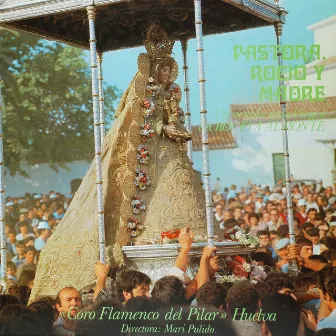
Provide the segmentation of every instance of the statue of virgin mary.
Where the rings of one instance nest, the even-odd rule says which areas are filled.
[[[195,173],[185,151],[183,144],[192,138],[184,127],[184,114],[179,105],[181,98],[181,88],[175,83],[178,73],[178,67],[171,55],[174,43],[158,26],[151,26],[148,31],[145,43],[147,53],[140,54],[138,58],[138,71],[122,97],[115,115],[116,119],[105,138],[102,155],[104,212],[107,262],[117,267],[124,263],[121,247],[126,245],[155,243],[162,232],[167,230],[189,226],[195,235],[206,235],[205,195],[200,180]],[[93,162],[64,217],[42,251],[40,257],[31,299],[45,295],[54,296],[60,289],[71,285],[79,290],[89,289],[94,283],[94,265],[99,260],[96,179],[95,161]]]

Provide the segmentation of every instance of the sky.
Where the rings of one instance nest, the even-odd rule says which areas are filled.
[[[252,61],[234,60],[234,46],[241,45],[276,45],[275,27],[271,26],[230,33],[204,37],[204,47],[207,107],[209,123],[225,122],[228,114],[230,104],[259,103],[260,83],[251,80],[251,65],[260,65]],[[286,18],[286,22],[283,28],[283,44],[289,44],[293,45],[302,44],[309,46],[314,43],[313,32],[308,30],[308,26],[336,14],[336,0],[284,0],[279,3],[289,12]],[[108,84],[117,86],[124,92],[137,70],[137,57],[140,52],[145,52],[145,47],[116,51],[105,54],[103,63],[104,79]],[[197,63],[196,41],[194,39],[189,41],[187,58],[189,67],[190,102],[193,125],[200,125],[199,93]],[[213,169],[212,174],[214,183],[215,177],[220,175],[220,168],[221,164],[220,153],[210,153],[210,165]],[[178,41],[174,48],[174,57],[179,64],[183,65],[181,46]],[[194,168],[202,171],[202,153],[194,153]],[[183,74],[181,69],[177,83],[183,88]],[[270,65],[277,65],[277,61],[270,60]]]

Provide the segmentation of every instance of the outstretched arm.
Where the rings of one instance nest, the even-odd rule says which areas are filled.
[[[102,264],[101,262],[97,262],[95,266],[95,276],[97,277],[97,281],[94,292],[93,296],[93,300],[97,300],[96,299],[98,295],[101,291],[102,289],[106,288],[106,281],[110,267],[109,265]]]
[[[188,265],[188,255],[190,251],[193,240],[193,234],[190,230],[190,228],[183,228],[181,231],[178,239],[181,246],[181,249],[175,262],[175,266],[184,272],[186,272]]]
[[[197,276],[197,287],[200,288],[201,286],[209,281],[209,272],[210,260],[212,256],[216,250],[216,247],[214,247],[206,246],[203,251],[202,257],[201,258],[199,270]]]

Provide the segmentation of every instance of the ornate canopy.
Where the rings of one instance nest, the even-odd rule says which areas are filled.
[[[90,5],[95,5],[97,9],[96,30],[98,50],[103,52],[139,46],[143,44],[145,29],[149,22],[158,21],[169,35],[177,40],[195,37],[194,14],[194,5],[192,0],[14,0],[0,0],[0,24],[9,28],[21,30],[38,35],[47,39],[53,40],[87,49],[89,49],[89,33],[87,15],[85,8]],[[287,12],[280,8],[271,0],[205,0],[203,4],[203,34],[206,35],[237,31],[246,29],[272,25],[277,22],[283,22]]]

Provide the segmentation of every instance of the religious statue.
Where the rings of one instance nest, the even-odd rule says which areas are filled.
[[[178,74],[178,67],[171,55],[174,43],[158,26],[154,25],[148,29],[145,45],[148,52],[138,56],[138,71],[122,97],[116,112],[116,120],[104,140],[102,156],[105,232],[107,261],[112,265],[122,265],[124,261],[121,246],[133,244],[153,244],[163,231],[189,226],[195,235],[206,235],[205,197],[200,178],[195,173],[183,145],[192,138],[184,127],[184,114],[179,105],[182,96],[180,87],[174,83]],[[95,165],[94,161],[82,182],[63,219],[41,253],[31,298],[43,295],[54,295],[64,286],[73,286],[80,290],[88,288],[94,284],[94,265],[99,259]]]

